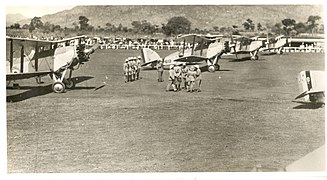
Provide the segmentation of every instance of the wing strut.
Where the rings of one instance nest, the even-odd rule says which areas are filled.
[[[201,45],[200,49],[201,48],[200,52],[200,56],[202,56],[203,52],[203,49],[204,39],[202,39],[201,43],[200,47]]]
[[[14,40],[10,39],[10,72],[12,72],[13,62],[13,41]]]
[[[182,56],[184,56],[185,46],[185,41],[186,41],[184,37],[183,46]]]
[[[21,50],[21,55],[20,68],[20,73],[23,73],[24,63],[24,45],[22,45]]]
[[[192,48],[191,55],[193,55],[195,46],[195,36],[193,36],[193,43]]]
[[[39,51],[38,42],[36,42],[35,51],[35,70],[37,73],[38,69],[38,63]]]

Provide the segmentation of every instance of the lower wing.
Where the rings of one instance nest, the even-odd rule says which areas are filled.
[[[6,74],[6,79],[7,81],[14,80],[26,79],[39,76],[44,76],[49,74],[53,72],[50,71],[44,71],[42,72],[23,73],[14,73]]]

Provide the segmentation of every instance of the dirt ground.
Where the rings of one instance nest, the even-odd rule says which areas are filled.
[[[21,87],[19,90],[7,88],[7,147],[8,173],[89,172],[250,172],[256,165],[261,165],[265,171],[277,171],[308,153],[325,144],[325,109],[292,102],[299,93],[296,76],[301,70],[324,70],[324,54],[308,53],[286,53],[282,55],[261,55],[258,61],[243,59],[236,62],[233,57],[225,57],[220,60],[221,70],[215,73],[203,72],[202,92],[188,93],[184,91],[176,92],[164,92],[168,81],[168,71],[164,72],[165,81],[161,83],[157,82],[156,70],[143,69],[141,73],[142,80],[124,83],[122,65],[125,58],[139,55],[140,51],[132,50],[97,50],[92,56],[90,61],[73,74],[78,83],[74,90],[68,90],[62,94],[52,93],[50,77],[43,78],[44,84],[38,86],[33,79],[18,81]],[[172,53],[167,51],[157,51],[162,56]]]

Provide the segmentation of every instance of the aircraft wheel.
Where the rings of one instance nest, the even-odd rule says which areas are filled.
[[[54,82],[52,86],[53,91],[56,93],[63,93],[65,89],[65,87],[64,83],[57,81],[59,82]]]
[[[255,57],[253,56],[251,56],[251,60],[255,60]]]
[[[256,60],[260,59],[259,58],[259,56],[257,55],[253,58]]]
[[[216,64],[215,67],[216,71],[219,71],[220,69],[220,65]]]
[[[66,88],[71,89],[75,87],[75,82],[71,79],[67,79],[64,84],[65,84]]]

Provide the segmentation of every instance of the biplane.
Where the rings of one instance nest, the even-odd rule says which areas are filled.
[[[277,53],[275,54],[283,54],[283,48],[287,45],[288,41],[288,39],[287,38],[283,38],[284,36],[282,35],[280,36],[278,36],[274,38],[268,38],[267,36],[267,40],[264,41],[265,45],[266,43],[265,47],[263,47],[262,51],[272,51]]]
[[[258,40],[258,37],[253,37],[251,38],[243,36],[238,36],[234,35],[231,37],[230,46],[230,54],[235,54],[237,60],[238,58],[237,54],[250,54],[251,58],[251,60],[258,60],[259,58],[258,53],[261,47],[262,49],[263,45],[263,41],[262,40]]]
[[[301,71],[298,75],[297,79],[299,88],[301,94],[294,99],[298,99],[302,98],[302,101],[297,101],[295,102],[304,103],[311,103],[319,105],[321,105],[325,104],[325,95],[324,97],[325,86],[324,81],[325,83],[325,72],[323,71]]]
[[[169,55],[163,58],[163,65],[166,66],[173,64],[179,65],[183,63],[192,64],[196,64],[204,61],[208,67],[208,72],[213,72],[220,69],[220,64],[219,66],[218,61],[222,54],[225,53],[228,46],[220,37],[210,38],[202,35],[192,34],[184,35],[177,38],[176,42],[180,42],[181,46],[180,50]],[[141,53],[143,57],[143,62],[142,66],[150,65],[153,67],[157,64],[158,60],[162,58],[154,51],[148,48],[142,48]]]
[[[53,82],[52,88],[54,92],[61,93],[65,91],[65,88],[72,88],[76,85],[72,78],[72,71],[78,69],[82,63],[83,64],[89,60],[91,54],[96,50],[98,46],[97,44],[87,50],[84,43],[85,36],[79,36],[71,38],[57,41],[33,40],[35,39],[20,38],[6,37],[6,81],[12,81],[36,77],[36,83],[41,83],[41,76],[49,75]],[[67,73],[69,77],[66,77]]]

